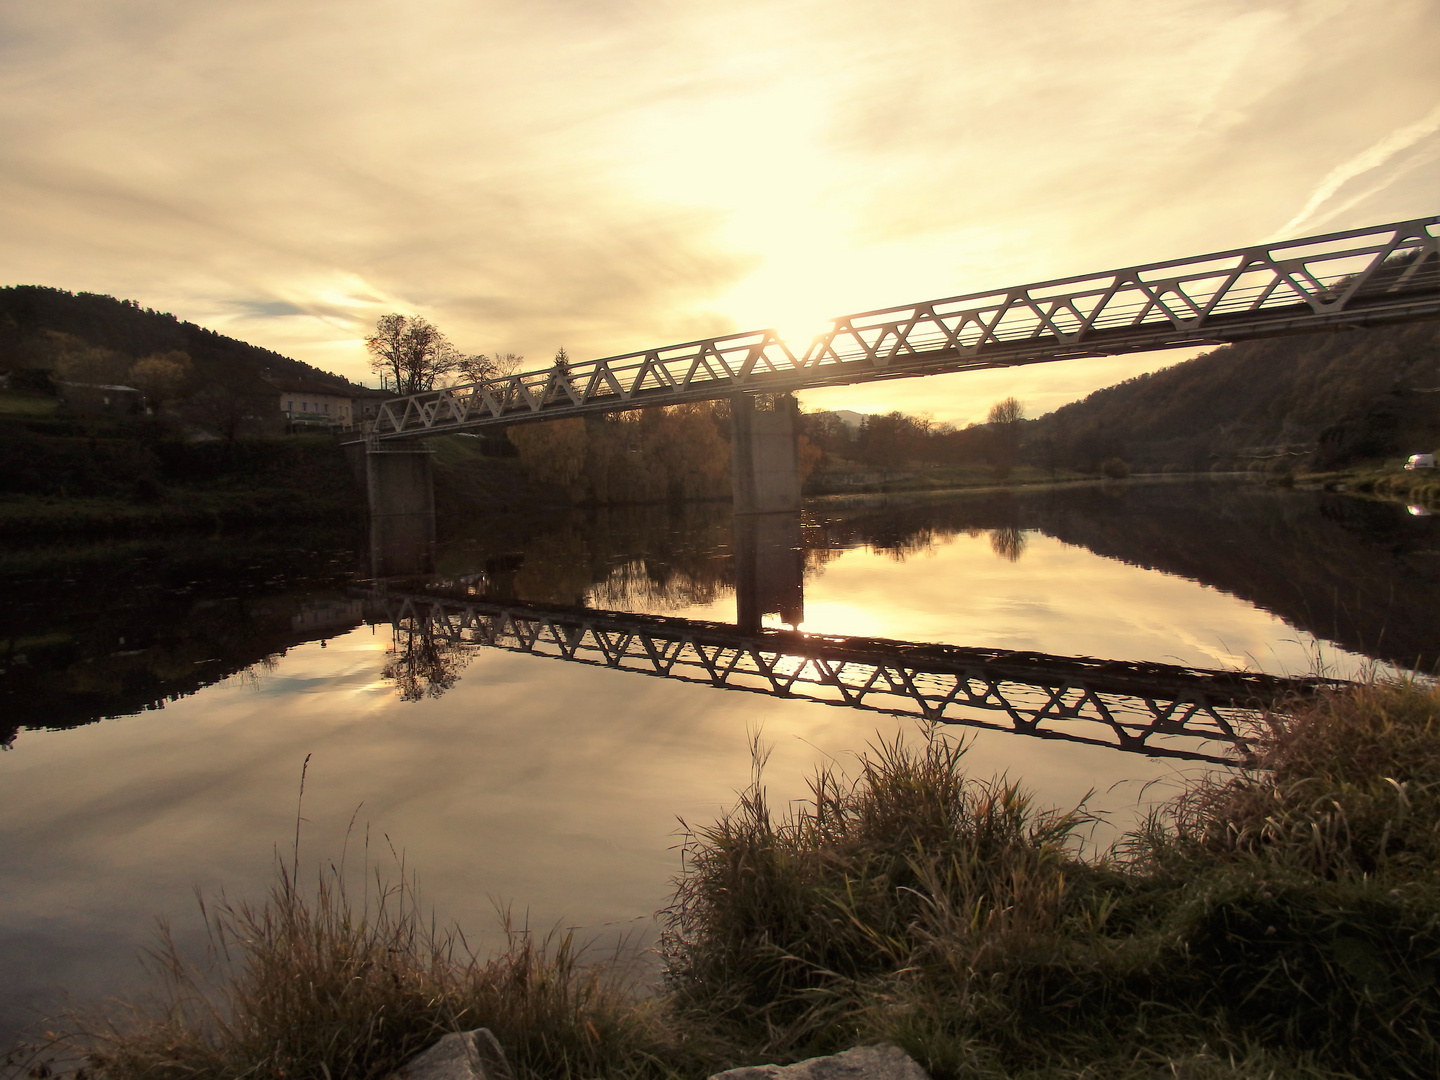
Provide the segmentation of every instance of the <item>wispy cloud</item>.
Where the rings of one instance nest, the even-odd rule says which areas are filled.
[[[1325,176],[1298,213],[1276,232],[1274,239],[1284,239],[1299,235],[1299,230],[1313,219],[1324,205],[1346,184],[1363,174],[1382,167],[1413,146],[1440,131],[1440,101],[1429,113],[1414,122],[1398,127],[1357,154],[1336,166]]]

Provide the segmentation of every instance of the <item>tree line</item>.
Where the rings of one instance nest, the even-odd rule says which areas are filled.
[[[910,415],[899,411],[862,417],[858,425],[831,411],[801,413],[801,435],[819,452],[821,466],[836,467],[849,463],[888,471],[917,465],[988,466],[1002,480],[1017,466],[1031,461],[1037,450],[1026,437],[1028,425],[1024,404],[1012,396],[992,404],[984,422],[961,427],[947,423],[936,423],[931,417]]]

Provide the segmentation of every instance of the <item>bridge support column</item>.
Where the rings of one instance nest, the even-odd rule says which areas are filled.
[[[434,492],[430,450],[419,442],[397,442],[366,448],[364,457],[365,477],[370,524],[371,575],[376,578],[426,573],[432,569],[435,534]]]
[[[732,434],[732,486],[734,513],[746,514],[799,511],[800,506],[800,476],[797,437],[798,404],[790,394],[765,395],[738,394],[731,396]]]
[[[733,519],[737,626],[742,632],[759,633],[766,614],[778,614],[782,623],[795,629],[803,620],[803,577],[804,559],[799,512],[736,515]]]

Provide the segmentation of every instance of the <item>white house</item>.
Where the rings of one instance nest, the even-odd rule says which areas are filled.
[[[280,410],[288,421],[326,426],[347,426],[352,423],[353,409],[350,391],[343,387],[306,379],[289,379],[267,376],[266,380],[278,393]]]

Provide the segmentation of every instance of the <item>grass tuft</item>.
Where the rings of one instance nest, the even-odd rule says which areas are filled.
[[[268,1077],[308,1080],[383,1077],[447,1032],[488,1026],[502,1040],[518,1077],[669,1076],[674,1071],[661,1061],[675,1049],[648,1009],[640,1007],[621,958],[589,965],[570,933],[540,937],[505,922],[508,948],[484,962],[473,956],[457,932],[440,930],[421,915],[412,883],[384,884],[378,877],[363,909],[355,910],[339,873],[323,874],[310,896],[296,885],[289,867],[277,866],[278,883],[260,905],[222,901],[205,911],[219,975],[211,978],[181,957],[167,931],[149,959],[164,991],[156,1004],[131,1006],[120,1016],[82,1022],[76,1040],[84,1045],[91,1069],[114,1080]]]
[[[1404,683],[1374,683],[1321,697],[1289,711],[1269,713],[1253,767],[1233,779],[1196,784],[1139,837],[1141,851],[1160,864],[1177,857],[1183,864],[1202,855],[1218,858],[1257,857],[1327,879],[1383,877],[1397,884],[1440,882],[1440,689]]]
[[[873,746],[853,780],[826,766],[810,782],[810,800],[774,821],[757,766],[755,780],[732,811],[713,825],[688,830],[676,899],[665,915],[669,984],[678,1005],[698,1007],[712,1017],[774,1027],[790,1040],[828,1025],[832,1005],[860,980],[934,961],[957,967],[1054,929],[1065,891],[1066,843],[1084,814],[1036,811],[1030,797],[1009,781],[969,781],[960,769],[965,747],[934,735],[918,750],[899,740]]]

